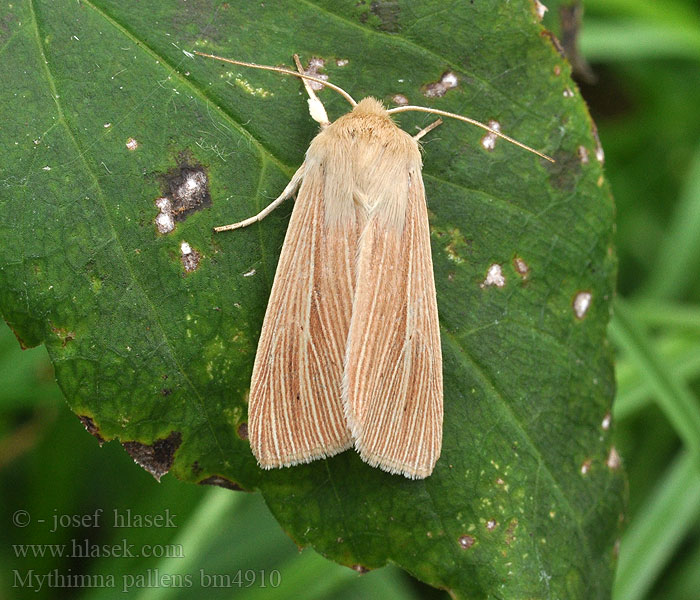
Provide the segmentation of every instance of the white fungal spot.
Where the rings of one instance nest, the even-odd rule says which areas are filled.
[[[569,88],[566,88],[563,92],[563,96],[566,98],[570,98],[574,96],[574,95],[573,91]]]
[[[324,81],[328,80],[328,74],[320,73],[319,70],[325,68],[325,60],[317,57],[312,57],[309,61],[308,65],[304,71],[305,75],[311,76]],[[322,90],[324,87],[321,83],[314,81],[308,81],[311,88],[316,91]]]
[[[349,60],[347,59],[336,59],[336,64],[338,67],[342,67],[346,66],[349,62]]]
[[[182,49],[183,54],[189,58],[195,59],[194,58],[194,54],[190,52],[183,50]]]
[[[603,149],[601,145],[596,146],[596,157],[598,161],[602,164],[604,161],[605,157]]]
[[[252,276],[256,274],[256,269],[252,268],[254,269],[251,269],[245,273],[243,273],[243,277],[248,277]]]
[[[496,520],[492,519],[491,519],[486,523],[486,527],[489,531],[493,531],[496,528],[498,524]]]
[[[189,176],[188,176],[183,185],[184,185],[187,192],[191,193],[197,189],[197,188],[203,180],[203,174],[200,172],[198,172]]]
[[[573,309],[575,314],[578,319],[583,319],[585,316],[590,306],[592,298],[592,294],[586,291],[582,291],[577,294],[574,299],[573,304]]]
[[[492,151],[495,147],[495,144],[498,136],[495,134],[490,132],[482,137],[481,142],[482,147],[488,151]],[[500,123],[497,121],[492,119],[488,121],[488,126],[492,129],[500,132]]]
[[[538,0],[534,0],[537,17],[541,22],[545,14],[548,10],[548,8]]]
[[[205,170],[199,165],[180,164],[165,175],[165,182],[167,188],[164,192],[164,196],[155,200],[156,205],[161,213],[169,214],[177,221],[183,220],[192,213],[212,204],[208,188],[208,178]]]
[[[407,97],[401,94],[397,94],[392,97],[392,99],[393,103],[399,106],[408,105],[409,101],[408,101]]]
[[[139,145],[136,139],[132,137],[131,137],[126,141],[126,146],[128,150],[133,151],[137,149]]]
[[[591,468],[592,463],[591,459],[586,459],[582,464],[580,469],[582,475],[585,475],[589,473]]]
[[[50,171],[51,169],[51,167],[47,165],[42,168],[42,170],[46,171]]]
[[[182,241],[180,246],[181,252],[181,259],[185,272],[189,272],[194,271],[197,267],[201,258],[199,253],[192,249],[189,243]]]
[[[104,129],[105,128],[107,128],[111,127],[111,123],[109,122],[107,122],[103,124]]]
[[[458,84],[458,79],[455,73],[451,71],[447,71],[442,75],[441,82],[446,89],[455,88]]]
[[[609,430],[611,423],[611,415],[608,411],[604,417],[601,423],[601,426],[603,430]]]
[[[589,160],[589,155],[588,151],[585,146],[581,145],[578,148],[578,155],[582,164],[588,164]]]
[[[155,203],[160,212],[155,219],[156,226],[159,233],[164,234],[171,232],[174,229],[175,225],[171,202],[169,198],[161,197],[156,199]]]
[[[603,165],[605,157],[600,139],[598,133],[597,127],[594,124],[592,131],[593,136],[596,143],[596,147],[595,151],[596,159]]]
[[[159,213],[155,220],[158,231],[163,234],[171,232],[174,228],[174,220],[172,214],[168,213]]]
[[[606,459],[606,464],[610,469],[614,470],[619,468],[621,464],[621,458],[619,454],[613,445],[610,449],[607,460]]]
[[[169,199],[165,197],[161,197],[156,199],[155,203],[161,212],[170,212],[172,209],[171,203]]]
[[[529,278],[530,269],[526,262],[519,256],[515,256],[513,260],[513,264],[516,271],[521,277],[524,281]]]
[[[504,287],[506,282],[505,278],[503,274],[501,264],[494,263],[489,267],[486,278],[480,285],[482,289],[489,286]]]

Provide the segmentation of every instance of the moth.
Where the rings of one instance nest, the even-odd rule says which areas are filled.
[[[379,100],[369,97],[357,102],[345,91],[330,83],[305,74],[296,54],[298,72],[197,53],[230,63],[302,77],[308,94],[310,113],[322,129],[310,144],[304,161],[280,196],[256,216],[214,231],[237,229],[259,221],[286,199],[297,196],[281,252],[259,340],[250,386],[248,432],[252,451],[263,469],[291,466],[335,455],[353,446],[366,464],[413,479],[429,477],[442,451],[443,387],[440,334],[425,191],[421,174],[422,162],[418,140],[441,120],[413,136],[400,129],[391,118],[392,113],[415,110],[456,118],[476,125],[547,159],[552,159],[475,120],[436,109],[403,106],[387,110]],[[342,93],[353,109],[331,124],[309,81],[315,81]]]

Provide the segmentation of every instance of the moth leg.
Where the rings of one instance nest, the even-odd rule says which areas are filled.
[[[276,208],[285,200],[293,196],[299,186],[304,174],[305,164],[302,164],[278,198],[277,198],[261,211],[254,216],[239,222],[223,226],[214,227],[214,232],[220,232],[242,228],[260,221],[264,218]]]
[[[325,129],[330,123],[324,107],[322,103],[311,86],[311,82],[306,79],[302,79],[309,98],[308,99],[309,111],[312,118],[319,123],[322,129]],[[297,54],[294,54],[294,59],[298,72],[303,75],[306,74]]]
[[[428,133],[443,123],[442,119],[438,119],[432,123],[418,132],[413,138],[416,141],[420,139]]]

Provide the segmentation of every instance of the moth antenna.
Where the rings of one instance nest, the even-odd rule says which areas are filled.
[[[387,111],[389,113],[395,113],[411,111],[423,112],[453,118],[476,126],[519,147],[551,162],[556,163],[554,159],[538,151],[533,148],[510,137],[474,119],[446,111],[418,106],[409,105],[392,108]]]
[[[196,51],[194,53],[201,56],[218,60],[224,62],[257,69],[272,71],[294,76],[304,80],[312,81],[334,90],[342,96],[349,102],[351,106],[355,107],[357,103],[350,94],[338,86],[322,79],[287,69],[280,67],[261,65],[222,57]]]

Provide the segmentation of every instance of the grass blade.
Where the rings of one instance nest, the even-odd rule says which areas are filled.
[[[613,595],[613,600],[638,600],[644,597],[660,573],[672,557],[675,550],[686,534],[700,516],[700,466],[691,453],[685,452],[674,463],[668,471],[666,476],[657,484],[655,491],[635,517],[629,529],[624,536],[621,545],[619,565]]]
[[[700,458],[700,405],[687,387],[672,374],[654,348],[653,344],[624,302],[618,299],[615,308],[615,315],[609,327],[610,336],[614,342],[638,368],[641,375],[653,390],[658,404],[688,449]]]

